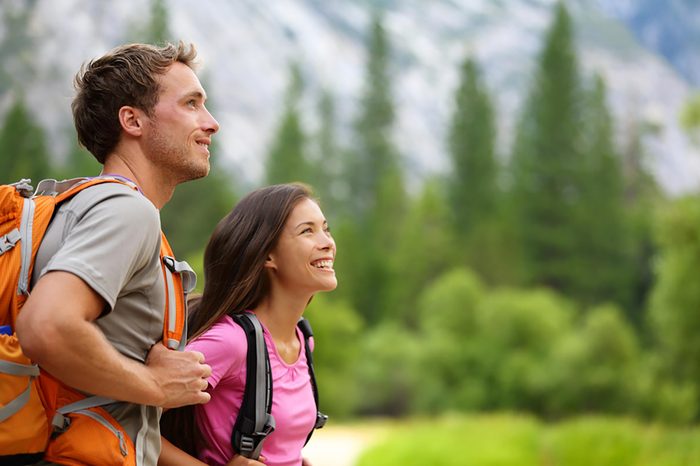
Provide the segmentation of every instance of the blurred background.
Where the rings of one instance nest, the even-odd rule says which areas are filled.
[[[209,95],[209,107],[221,125],[212,154],[213,171],[207,178],[182,185],[162,212],[163,226],[177,254],[201,270],[201,253],[215,225],[247,191],[266,184],[301,180],[313,186],[336,237],[338,290],[316,297],[307,313],[316,330],[316,362],[323,407],[334,424],[369,433],[370,448],[357,460],[359,465],[700,465],[700,157],[700,4],[693,0],[270,0],[120,0],[3,0],[0,4],[0,181],[96,175],[100,166],[77,145],[70,114],[73,77],[83,63],[124,42],[193,41],[200,52],[199,75]]]

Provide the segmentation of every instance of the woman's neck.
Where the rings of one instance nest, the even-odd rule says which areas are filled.
[[[253,310],[258,317],[268,330],[275,341],[286,342],[296,339],[296,326],[304,311],[311,297],[312,296],[292,296],[280,293],[270,293],[270,295]]]

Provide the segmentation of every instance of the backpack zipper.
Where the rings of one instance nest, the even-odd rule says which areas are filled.
[[[128,456],[128,451],[126,447],[126,442],[123,433],[117,429],[111,424],[102,416],[92,411],[86,410],[81,410],[73,412],[73,414],[85,415],[98,422],[114,434],[118,438],[119,442],[120,450],[123,456]]]

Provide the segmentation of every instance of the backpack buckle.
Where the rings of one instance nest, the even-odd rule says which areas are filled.
[[[19,230],[14,229],[8,233],[0,238],[0,255],[13,248],[16,244],[16,243],[20,241],[21,237]]]
[[[317,411],[316,424],[315,422],[314,429],[320,429],[324,427],[327,422],[328,418],[328,416],[324,414],[319,411]]]
[[[53,418],[51,424],[53,428],[53,436],[64,432],[70,425],[70,419],[66,416],[60,413],[56,413]]]

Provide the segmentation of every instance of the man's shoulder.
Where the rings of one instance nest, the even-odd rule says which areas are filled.
[[[159,217],[159,211],[142,193],[130,187],[120,183],[103,183],[81,190],[59,208],[73,211],[79,217],[90,211],[101,212],[102,215],[112,215],[127,222],[156,221]]]

